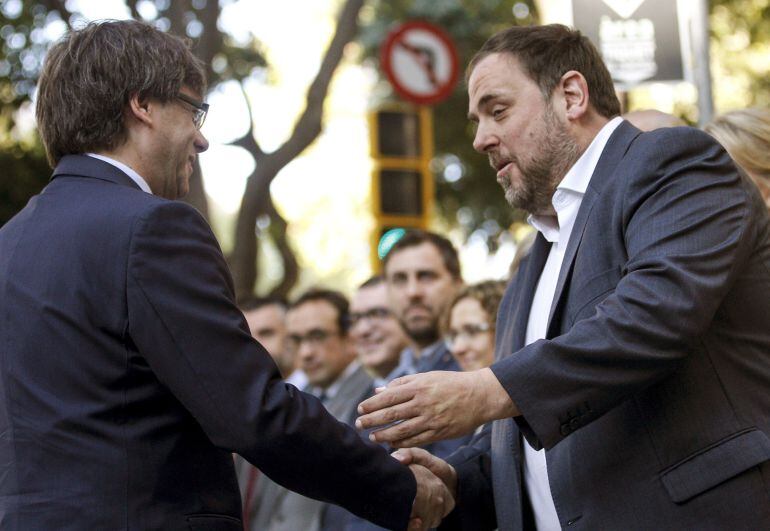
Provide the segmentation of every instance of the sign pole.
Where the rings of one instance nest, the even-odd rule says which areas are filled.
[[[712,120],[714,112],[710,68],[708,0],[697,0],[694,4],[694,11],[690,30],[693,37],[693,49],[694,75],[698,92],[698,103],[699,113],[698,124],[701,128]]]

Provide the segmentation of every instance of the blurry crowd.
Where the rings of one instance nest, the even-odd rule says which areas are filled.
[[[495,318],[507,283],[494,280],[464,285],[457,250],[447,238],[432,232],[411,229],[396,242],[382,261],[383,274],[368,278],[348,299],[342,292],[314,287],[291,302],[274,298],[253,298],[240,304],[253,336],[270,352],[286,383],[317,396],[337,419],[354,426],[358,404],[398,377],[437,370],[470,371],[490,366],[495,360]],[[375,530],[380,528],[336,506],[304,497],[271,481],[238,455],[234,456],[243,503],[244,527],[248,530]],[[748,109],[729,112],[716,118],[704,129],[721,142],[748,178],[753,180],[770,208],[770,110]],[[624,117],[642,130],[685,125],[679,118],[656,110],[630,112]],[[426,450],[443,459],[469,440],[470,436],[427,445]],[[530,242],[523,241],[509,273],[513,275]]]
[[[435,233],[413,229],[405,233],[392,247],[383,261],[383,274],[372,277],[359,286],[349,299],[341,292],[314,287],[291,302],[269,298],[246,300],[241,305],[252,334],[271,354],[287,383],[316,396],[337,419],[353,426],[359,403],[374,394],[376,389],[401,376],[437,370],[451,371],[480,369],[494,361],[495,316],[506,284],[501,281],[489,281],[467,286],[463,284],[458,253],[449,240]],[[340,508],[301,496],[273,482],[240,457],[235,456],[244,509],[245,529],[277,530],[318,529],[380,529]],[[425,447],[433,454],[443,458],[470,440],[470,436],[437,442]]]

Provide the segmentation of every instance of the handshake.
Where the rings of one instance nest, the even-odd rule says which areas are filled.
[[[408,466],[414,475],[417,483],[417,489],[409,524],[409,531],[430,529],[438,526],[443,518],[454,508],[457,489],[457,477],[454,468],[444,461],[419,448],[398,449],[392,455],[403,464]]]

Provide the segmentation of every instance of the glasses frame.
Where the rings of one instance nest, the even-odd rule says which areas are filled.
[[[180,92],[176,97],[180,100],[190,105],[195,108],[195,113],[193,119],[196,129],[200,130],[206,118],[209,108],[209,103],[198,101]]]

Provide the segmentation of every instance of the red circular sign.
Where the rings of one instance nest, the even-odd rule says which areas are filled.
[[[403,98],[414,103],[429,105],[442,101],[450,95],[458,79],[459,67],[456,48],[448,35],[440,28],[424,21],[410,21],[399,26],[389,33],[381,50],[381,64],[388,79],[398,94]]]

